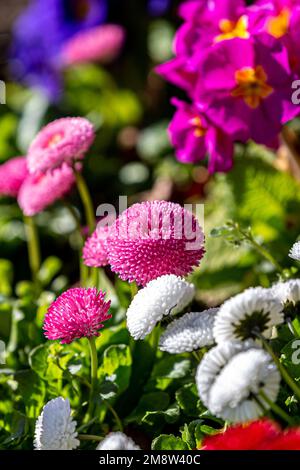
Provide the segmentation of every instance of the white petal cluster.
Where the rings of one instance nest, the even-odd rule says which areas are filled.
[[[175,314],[183,310],[193,299],[195,290],[194,286],[190,284],[183,279],[174,275],[166,275],[149,282],[149,283],[137,293],[127,311],[127,324],[129,331],[133,338],[137,340],[145,338],[153,330],[155,326],[163,317],[171,314]]]
[[[276,284],[272,287],[272,292],[274,296],[278,298],[281,302],[283,304],[290,302],[294,304],[300,301],[300,280],[298,279],[293,279],[286,282],[280,282]]]
[[[59,397],[50,401],[45,405],[41,414],[36,421],[34,445],[35,450],[71,450],[77,448],[80,443],[77,438],[76,425],[76,421],[72,420],[69,400]]]
[[[210,346],[214,344],[213,331],[213,327],[218,308],[213,308],[200,312],[193,312],[185,314],[185,315],[169,324],[164,333],[161,337],[159,346],[160,350],[173,354],[177,354],[194,351],[206,346]]]
[[[300,241],[298,242],[296,242],[292,247],[289,253],[289,257],[295,260],[299,261],[300,259]]]
[[[241,344],[235,343],[223,343],[214,348],[205,355],[197,370],[196,382],[200,398],[211,413],[225,420],[235,423],[244,422],[255,419],[264,414],[263,408],[258,404],[257,399],[261,401],[266,410],[270,406],[259,396],[261,390],[272,402],[276,401],[280,385],[280,375],[269,354],[256,346],[251,342]]]
[[[114,432],[116,433],[111,433],[107,435],[101,443],[97,446],[96,450],[101,450],[105,451],[112,450],[140,450],[140,448],[131,438],[120,432]]]
[[[261,314],[260,319],[263,315],[267,319],[262,329],[258,321],[256,326],[263,336],[270,338],[272,334],[273,327],[284,322],[284,316],[282,310],[282,305],[278,298],[274,297],[270,289],[266,289],[259,287],[254,288],[250,288],[230,299],[221,306],[216,318],[214,326],[214,336],[217,343],[221,343],[225,341],[236,341],[245,340],[251,338],[251,331],[248,337],[242,337],[237,334],[237,329],[240,329],[242,325],[249,324],[249,319],[255,314]]]

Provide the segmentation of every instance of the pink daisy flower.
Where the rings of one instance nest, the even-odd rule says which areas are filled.
[[[42,129],[38,134],[30,146],[27,157],[29,172],[33,174],[47,171],[59,167],[65,162],[72,166],[75,162],[84,158],[85,154],[93,143],[95,137],[93,125],[87,119],[79,117],[70,117],[68,118],[62,118],[52,122]]]
[[[72,288],[65,292],[54,301],[49,308],[46,314],[43,328],[45,332],[45,336],[50,340],[60,340],[61,344],[68,344],[77,339],[84,337],[91,338],[89,337],[99,336],[99,330],[104,327],[103,322],[112,318],[108,313],[111,301],[105,302],[105,293],[94,288]]]
[[[179,276],[184,276],[191,272],[194,266],[198,266],[204,252],[204,236],[199,224],[194,215],[177,204],[164,201],[147,202],[136,204],[123,212],[112,227],[107,241],[109,262],[113,271],[119,274],[120,278],[131,282],[135,281],[140,285],[145,285],[150,281],[164,275],[171,274]]]
[[[12,197],[17,197],[21,186],[28,175],[27,165],[25,157],[15,157],[6,162],[0,166],[0,195]]]
[[[87,240],[84,246],[83,251],[83,258],[85,266],[94,267],[105,267],[108,263],[106,241],[109,234],[110,226],[98,226],[94,232]]]
[[[121,26],[113,24],[105,24],[79,33],[68,42],[64,47],[62,54],[63,63],[67,66],[85,62],[98,61],[105,64],[112,62],[113,60],[117,58],[123,46],[125,39],[125,30]]]
[[[33,216],[45,209],[70,191],[75,182],[75,178],[72,169],[66,165],[63,166],[45,174],[35,175],[29,175],[24,182],[20,189],[18,196],[18,202],[23,212],[27,216]]]

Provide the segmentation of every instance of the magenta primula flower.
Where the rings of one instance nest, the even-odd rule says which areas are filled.
[[[26,158],[21,156],[13,158],[0,165],[0,195],[5,196],[13,197],[17,197],[21,186],[28,175],[27,165]]]
[[[26,178],[19,191],[18,200],[19,205],[26,216],[33,216],[42,211],[69,192],[72,188],[75,182],[75,177],[73,171],[69,166],[65,164],[63,166],[45,174],[34,175],[30,175]]]
[[[300,0],[275,0],[271,1],[267,0],[263,0],[250,8],[251,14],[250,16],[253,30],[257,33],[264,32],[281,41],[283,45],[287,48],[291,69],[299,75],[300,73],[300,54],[299,50],[300,32]]]
[[[83,250],[83,258],[85,266],[94,267],[103,267],[109,264],[108,261],[106,241],[109,235],[110,227],[108,226],[102,226],[100,224],[90,237],[86,240]]]
[[[67,118],[62,118],[52,122],[43,128],[36,137],[29,148],[27,159],[30,173],[41,173],[59,167],[64,163],[72,165],[77,161],[83,159],[86,153],[94,141],[95,135],[93,125],[87,119],[79,117],[71,117]]]
[[[182,88],[192,97],[196,80],[198,76],[197,63],[194,59],[195,55],[202,53],[208,48],[210,48],[216,43],[237,37],[244,38],[249,38],[248,21],[245,4],[244,0],[206,1],[199,1],[185,1],[180,7],[179,12],[180,16],[185,20],[184,24],[178,29],[174,41],[174,52],[176,57],[170,61],[157,67],[157,72],[170,82]]]
[[[232,166],[234,145],[232,139],[219,128],[211,124],[205,115],[196,105],[189,104],[173,98],[172,102],[178,108],[169,126],[169,132],[172,144],[175,149],[177,159],[184,163],[197,163],[208,156],[209,160],[209,170],[212,174],[217,171],[224,172],[229,171]]]
[[[105,293],[94,288],[72,288],[60,295],[50,306],[46,314],[43,327],[46,337],[51,340],[60,340],[61,344],[68,344],[75,340],[83,337],[90,338],[95,336],[99,336],[99,330],[104,327],[103,322],[108,320],[112,317],[108,313],[110,306],[110,301],[105,302]]]
[[[115,24],[105,24],[80,33],[79,33],[66,43],[62,52],[62,61],[66,66],[93,61],[97,61],[103,64],[106,64],[111,62],[117,58],[124,44],[125,38],[125,31],[123,27]]]
[[[112,271],[117,272],[122,280],[135,281],[140,285],[144,286],[150,281],[166,274],[174,274],[178,276],[184,276],[190,273],[194,267],[198,266],[204,252],[204,237],[203,232],[197,220],[192,213],[184,209],[179,204],[163,201],[146,202],[134,205],[122,213],[112,226],[107,242],[108,258]]]
[[[201,103],[211,121],[216,125],[225,129],[234,139],[245,141],[251,138],[257,142],[267,145],[274,141],[284,124],[299,114],[300,107],[293,104],[291,98],[291,89],[294,78],[290,68],[287,52],[281,43],[270,36],[263,36],[261,40],[249,40],[235,39],[219,43],[211,50],[199,58],[198,68],[200,76],[194,98]]]

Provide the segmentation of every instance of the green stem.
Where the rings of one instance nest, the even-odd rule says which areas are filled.
[[[282,272],[283,268],[268,250],[263,247],[263,246],[256,242],[254,238],[250,236],[246,233],[242,231],[241,232],[245,237],[261,255],[271,263],[275,268],[278,272]]]
[[[120,432],[123,432],[124,430],[124,428],[120,418],[115,410],[110,403],[106,400],[105,399],[105,404],[110,411],[114,417],[117,425]]]
[[[130,282],[131,296],[132,301],[133,299],[138,292],[138,286],[136,282],[132,282],[131,284]]]
[[[261,340],[266,350],[271,356],[275,363],[282,377],[290,388],[291,388],[298,399],[299,401],[300,399],[300,389],[292,377],[291,377],[286,369],[280,361],[266,340],[260,334],[259,337]]]
[[[84,434],[79,434],[78,436],[79,440],[84,441],[94,441],[101,442],[103,439],[103,437],[98,436],[94,435]]]
[[[96,225],[96,221],[93,204],[91,196],[87,185],[81,173],[74,170],[78,190],[84,207],[87,225],[88,225],[90,234],[95,230]]]
[[[29,262],[32,275],[32,279],[37,288],[39,288],[39,284],[38,275],[40,269],[41,263],[41,259],[39,239],[37,229],[33,217],[24,216],[24,221],[26,233],[28,248]]]
[[[97,288],[98,290],[99,278],[99,268],[92,268],[91,270],[91,274],[92,286]]]
[[[89,402],[88,411],[87,413],[89,418],[91,418],[94,410],[94,406],[95,392],[97,384],[98,359],[95,341],[95,337],[90,337],[89,339],[88,337],[89,344],[91,363],[91,385]]]
[[[63,203],[70,214],[74,220],[76,227],[76,229],[80,238],[80,241],[79,260],[80,282],[81,286],[86,287],[89,273],[89,269],[83,262],[82,251],[84,244],[84,238],[82,234],[82,230],[80,218],[76,210],[67,200],[63,199]]]
[[[260,390],[259,394],[264,401],[266,403],[267,403],[274,413],[278,415],[279,416],[290,425],[293,425],[294,423],[292,419],[284,410],[271,400],[269,398],[265,393],[263,390]]]

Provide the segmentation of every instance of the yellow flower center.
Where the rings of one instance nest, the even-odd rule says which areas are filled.
[[[291,13],[289,9],[288,8],[284,8],[280,13],[278,16],[272,17],[267,21],[267,32],[274,37],[278,39],[282,37],[288,32],[290,24]]]
[[[55,146],[56,145],[62,140],[63,136],[62,134],[58,133],[56,134],[54,134],[48,141],[46,147],[50,148]]]
[[[248,18],[244,14],[237,22],[226,19],[221,20],[219,24],[219,28],[221,32],[221,34],[215,37],[214,41],[215,43],[230,39],[237,38],[247,39],[251,36],[248,31]]]
[[[194,135],[199,138],[204,136],[205,135],[207,131],[205,127],[203,125],[200,117],[198,116],[197,116],[190,120],[191,125],[194,127]]]
[[[237,84],[235,88],[233,89],[232,94],[233,97],[242,98],[245,102],[250,108],[254,109],[258,108],[262,101],[272,94],[274,90],[267,82],[268,78],[267,75],[262,66],[257,66],[255,69],[250,67],[246,67],[235,72],[235,79]]]

